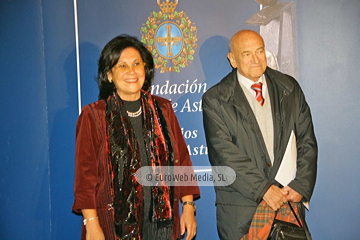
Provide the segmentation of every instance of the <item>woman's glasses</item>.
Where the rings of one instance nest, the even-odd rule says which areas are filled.
[[[116,68],[122,73],[124,73],[130,71],[130,69],[135,70],[133,71],[138,71],[143,69],[146,64],[145,62],[136,62],[134,63],[130,65],[129,65],[125,63],[119,63],[114,66]]]

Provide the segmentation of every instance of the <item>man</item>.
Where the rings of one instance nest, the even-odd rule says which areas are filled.
[[[222,81],[211,88],[203,95],[203,115],[205,134],[209,152],[209,160],[213,166],[229,166],[236,172],[236,181],[229,186],[215,186],[216,194],[217,218],[218,231],[220,239],[233,240],[238,240],[248,233],[251,221],[260,202],[264,201],[272,210],[277,210],[288,201],[292,202],[309,201],[315,185],[317,165],[317,146],[309,107],[306,102],[302,91],[294,78],[267,67],[264,41],[258,33],[250,30],[243,30],[236,33],[230,40],[228,58],[234,69]],[[284,187],[274,179],[281,164],[290,139],[293,134],[296,140],[295,159],[297,167],[295,177]]]

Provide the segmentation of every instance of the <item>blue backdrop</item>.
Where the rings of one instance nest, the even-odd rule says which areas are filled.
[[[0,5],[0,64],[1,80],[0,159],[2,166],[0,170],[0,239],[79,239],[82,218],[71,213],[73,196],[74,148],[75,126],[79,107],[97,100],[98,91],[95,79],[97,72],[97,60],[104,45],[112,38],[122,32],[141,38],[141,30],[151,13],[161,11],[155,0],[117,0],[91,0],[65,1],[45,0],[22,1],[1,0]],[[360,168],[360,153],[357,147],[359,140],[359,129],[356,125],[360,116],[359,102],[352,99],[360,87],[356,71],[360,66],[357,58],[360,53],[360,2],[356,0],[317,0],[295,0],[295,14],[298,56],[298,79],[311,106],[319,148],[319,163],[318,178],[307,219],[314,239],[356,239],[360,234],[360,208],[358,202],[360,191],[356,178]],[[252,0],[201,1],[179,0],[176,11],[184,11],[197,29],[197,45],[191,63],[178,73],[170,72],[164,73],[156,72],[153,93],[172,100],[195,165],[208,165],[206,146],[202,126],[201,97],[205,90],[221,80],[231,69],[226,57],[229,38],[239,29],[249,28],[259,32],[259,27],[246,25],[245,21],[259,10],[259,4]],[[201,187],[201,198],[197,203],[198,239],[217,239],[213,187]],[[181,85],[189,87],[189,91],[181,93],[169,90]],[[77,69],[76,34],[79,40],[79,69]],[[78,89],[78,76],[80,80],[80,89]]]

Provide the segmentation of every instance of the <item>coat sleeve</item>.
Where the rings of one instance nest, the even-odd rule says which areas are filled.
[[[305,198],[304,201],[309,201],[311,197],[315,185],[317,170],[317,160],[318,150],[317,143],[314,132],[314,128],[311,115],[310,109],[306,101],[303,93],[299,86],[298,97],[299,101],[296,101],[297,106],[296,107],[296,132],[297,154],[297,170],[295,179],[291,182],[289,184],[290,187],[299,193]]]
[[[224,102],[219,99],[214,88],[212,92],[210,90],[203,95],[203,118],[205,134],[209,153],[209,159],[212,166],[226,166],[232,168],[236,174],[236,180],[230,186],[233,190],[238,192],[243,195],[243,196],[256,202],[261,202],[262,197],[271,185],[272,183],[250,158],[246,152],[245,148],[241,148],[234,143],[234,135],[239,133],[237,132],[233,132],[228,126],[233,125],[242,124],[236,122],[235,116],[232,116],[227,112],[223,110],[226,106],[223,105]],[[242,138],[242,136],[236,136],[236,138]],[[242,144],[250,144],[245,142]]]
[[[74,199],[73,210],[76,212],[81,212],[81,209],[96,209],[96,190],[98,178],[98,159],[100,144],[98,132],[98,128],[95,121],[94,115],[91,107],[88,105],[83,109],[81,114],[78,119],[76,127],[75,168],[74,193]]]

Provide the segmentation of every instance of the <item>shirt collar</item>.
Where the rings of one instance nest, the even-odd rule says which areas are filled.
[[[241,84],[247,89],[255,96],[255,91],[251,89],[251,87],[254,83],[258,83],[261,82],[263,84],[262,91],[263,98],[267,97],[265,96],[267,91],[266,92],[267,87],[265,78],[264,74],[259,78],[257,82],[255,82],[245,77],[238,72],[240,71],[237,71],[237,75],[239,83],[240,84]]]

